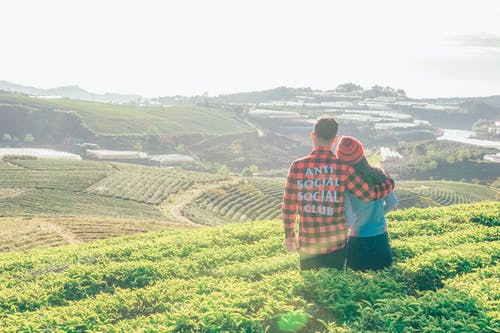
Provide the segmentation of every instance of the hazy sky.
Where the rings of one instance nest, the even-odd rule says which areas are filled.
[[[147,96],[209,94],[259,90],[280,86],[309,87],[320,89],[331,89],[344,82],[355,82],[367,88],[375,84],[404,89],[412,97],[500,95],[500,1],[421,0],[415,1],[289,1],[258,0],[246,1],[180,1],[112,1],[108,0],[36,1],[2,1],[0,12],[0,79],[45,88],[74,84],[95,92],[137,93]]]

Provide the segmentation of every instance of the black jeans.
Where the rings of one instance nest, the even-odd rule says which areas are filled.
[[[324,254],[317,254],[313,255],[301,252],[299,252],[300,260],[300,266],[301,270],[305,270],[325,267],[326,268],[332,268],[343,269],[344,267],[346,255],[346,248],[342,248],[342,249],[331,252]]]
[[[347,245],[347,256],[346,263],[348,267],[354,270],[380,270],[389,267],[393,261],[392,251],[390,246],[387,232],[383,233],[383,234],[371,237],[349,237]]]

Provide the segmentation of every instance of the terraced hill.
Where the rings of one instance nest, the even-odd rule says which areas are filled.
[[[192,225],[177,221],[174,216],[167,216],[161,204],[180,193],[194,187],[206,187],[229,179],[225,176],[188,171],[167,170],[127,164],[83,161],[40,159],[38,160],[8,159],[0,163],[0,251],[25,250],[36,247],[69,244],[126,234],[192,227]]]
[[[62,331],[67,332],[364,332],[492,332],[500,330],[500,274],[497,264],[500,251],[500,202],[398,211],[389,215],[389,232],[395,255],[395,264],[390,270],[364,273],[323,269],[310,272],[298,272],[298,255],[284,251],[282,224],[278,221],[265,221],[186,231],[174,231],[122,237],[87,243],[69,247],[36,250],[25,253],[0,253],[0,327],[6,332]]]
[[[500,199],[500,192],[496,189],[484,186],[459,182],[443,181],[409,181],[407,182],[400,182],[401,193],[397,192],[401,198],[399,207],[404,208],[417,206],[424,207],[436,205],[440,205],[444,206],[448,205],[464,203],[471,203],[488,200],[496,200]],[[411,194],[417,194],[417,199],[411,199]],[[404,195],[404,191],[409,192],[410,195]]]
[[[84,161],[40,159],[8,159],[0,162],[0,218],[4,232],[0,232],[0,251],[23,250],[44,246],[71,244],[132,233],[175,229],[188,227],[221,225],[230,223],[279,218],[284,181],[259,178],[244,179],[200,172],[154,168],[130,164]],[[462,203],[496,199],[498,194],[493,190],[484,186],[446,182],[405,182],[396,184],[401,207],[446,205],[453,203]]]
[[[183,211],[184,215],[200,224],[211,225],[225,224],[234,221],[247,221],[261,219],[271,219],[280,217],[282,194],[283,196],[284,182],[280,181],[258,180],[243,180],[238,183],[205,192],[187,205]]]
[[[146,167],[128,164],[41,159],[37,160],[8,159],[0,162],[0,211],[2,216],[35,215],[91,216],[148,219],[155,219],[159,220],[163,218],[159,204],[170,196],[196,185],[208,184],[227,179],[229,177],[191,171],[180,171]]]
[[[235,221],[247,221],[263,219],[272,219],[280,216],[281,202],[284,189],[284,180],[254,179],[241,180],[238,184],[234,184],[203,193],[185,207],[183,213],[192,220],[202,224],[212,225],[223,224]],[[497,190],[481,185],[468,184],[459,182],[433,181],[415,181],[413,182],[397,182],[396,191],[399,202],[399,208],[440,206],[463,203],[472,203],[481,201],[496,200],[500,199],[500,194]]]

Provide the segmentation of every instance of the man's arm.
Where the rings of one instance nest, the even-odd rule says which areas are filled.
[[[348,174],[346,185],[348,190],[352,192],[354,196],[364,201],[371,201],[380,199],[384,197],[390,193],[394,188],[394,180],[387,176],[385,182],[379,185],[375,185],[372,189],[355,171],[351,166],[347,166],[347,176]]]
[[[297,183],[296,178],[296,170],[293,162],[289,170],[285,187],[283,198],[281,216],[284,225],[285,239],[286,237],[285,244],[289,250],[294,250],[297,248],[296,239],[294,228],[297,215],[298,205]]]

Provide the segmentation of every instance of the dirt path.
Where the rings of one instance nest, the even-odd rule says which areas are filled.
[[[192,221],[182,214],[182,211],[187,204],[188,204],[198,196],[202,194],[203,192],[222,187],[228,185],[236,184],[240,179],[230,179],[232,180],[223,181],[208,185],[204,184],[199,184],[188,190],[184,192],[177,194],[166,200],[161,204],[161,209],[164,215],[170,220],[183,224],[193,226],[203,226],[193,221]]]
[[[74,234],[66,229],[54,223],[47,221],[38,221],[39,224],[42,229],[47,229],[52,231],[60,235],[66,243],[71,244],[79,244],[85,242],[79,238]]]

